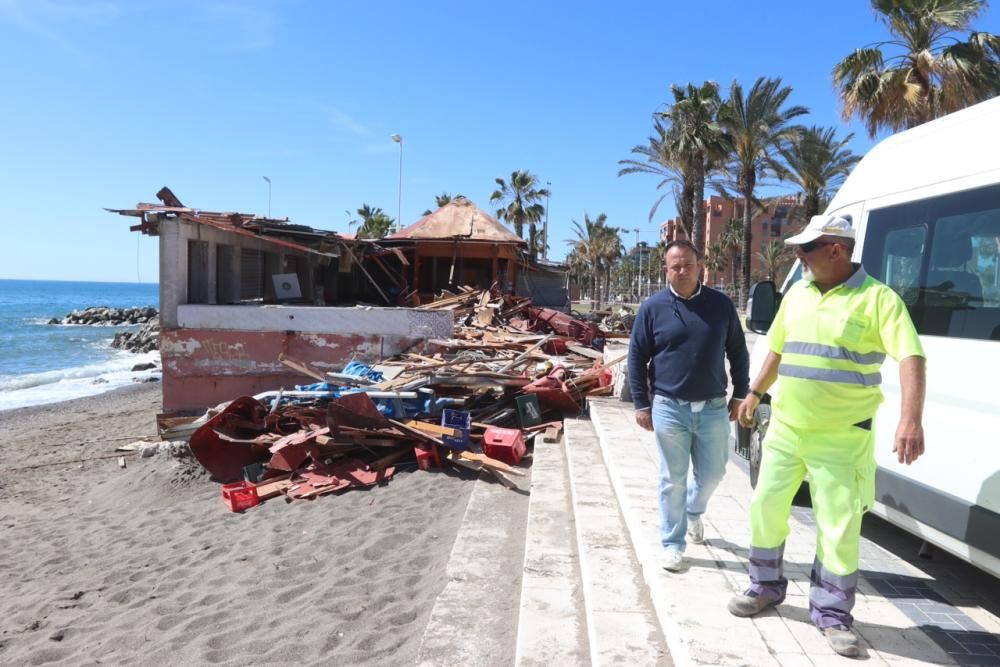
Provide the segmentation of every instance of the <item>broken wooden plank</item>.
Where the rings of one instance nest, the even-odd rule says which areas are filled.
[[[549,334],[528,348],[509,363],[500,369],[499,372],[502,373],[512,368],[520,361],[526,357],[532,352],[542,346],[552,338],[555,334]]]
[[[498,470],[502,472],[518,476],[525,476],[525,472],[512,467],[505,463],[482,454],[461,450],[451,450],[449,454],[449,458],[456,458],[461,460],[480,463],[484,466]]]
[[[561,429],[553,427],[549,427],[551,428],[546,429],[543,435],[542,441],[545,443],[555,443],[559,441],[561,434]]]
[[[269,499],[284,494],[293,483],[290,480],[290,474],[279,477],[267,479],[255,485],[258,496],[261,500]]]
[[[323,373],[311,367],[307,364],[281,353],[278,357],[278,361],[284,365],[305,375],[326,384],[327,380]]]
[[[410,427],[403,423],[393,419],[388,419],[387,421],[394,426],[402,430],[406,433],[420,440],[443,446],[446,444],[441,439],[417,429]]]
[[[457,429],[446,427],[435,424],[417,420],[409,420],[403,423],[407,426],[416,429],[437,437],[443,436],[457,438],[461,436],[460,431]]]
[[[585,357],[600,360],[604,360],[604,354],[591,348],[570,344],[566,345],[567,350]]]

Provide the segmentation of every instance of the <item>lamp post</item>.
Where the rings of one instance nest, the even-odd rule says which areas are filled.
[[[268,218],[272,217],[271,216],[271,179],[267,176],[261,177],[267,182],[268,190]]]
[[[638,254],[638,265],[636,283],[636,292],[637,298],[641,303],[641,297],[639,297],[641,274],[641,261],[642,257],[639,248],[639,238],[640,228],[632,228],[636,235],[636,250]]]
[[[543,226],[543,260],[547,262],[548,242],[548,221],[549,203],[551,182],[546,182],[546,197],[545,218]]]
[[[391,135],[391,139],[395,142],[399,144],[400,151],[399,154],[399,175],[398,192],[397,215],[396,227],[398,232],[401,228],[401,194],[402,184],[403,162],[403,137],[397,133]]]

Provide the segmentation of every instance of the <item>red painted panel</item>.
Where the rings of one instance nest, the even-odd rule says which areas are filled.
[[[422,348],[423,340],[399,336],[361,335],[344,335],[292,332],[257,332],[192,329],[166,329],[161,331],[161,359],[163,370],[163,410],[202,409],[244,395],[250,395],[300,384],[311,384],[315,380],[293,372],[277,360],[282,353],[307,363],[322,372],[339,371],[353,358],[370,364],[409,348],[417,352]]]

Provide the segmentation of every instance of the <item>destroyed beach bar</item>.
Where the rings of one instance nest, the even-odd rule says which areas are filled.
[[[533,303],[534,296],[516,296],[519,286],[560,298],[546,281],[562,283],[557,271],[535,269],[536,279],[524,280],[534,266],[524,258],[522,241],[463,197],[385,240],[358,239],[250,214],[210,212],[187,207],[165,187],[157,195],[161,203],[110,211],[141,220],[131,230],[159,237],[160,279],[160,340],[164,412],[156,419],[163,440],[187,440],[190,453],[222,485],[223,498],[232,511],[243,511],[268,498],[310,499],[344,489],[385,483],[398,464],[430,469],[446,464],[489,473],[510,489],[524,472],[516,467],[537,435],[556,441],[565,414],[578,414],[589,396],[611,394],[614,368],[624,357],[604,360],[604,339],[626,335]]]
[[[303,377],[278,360],[282,355],[308,363],[321,372],[337,372],[354,359],[369,362],[404,352],[421,352],[430,340],[451,338],[454,331],[454,312],[419,307],[462,286],[513,294],[526,287],[524,241],[462,196],[384,240],[351,239],[336,233],[244,213],[204,211],[185,206],[166,186],[157,193],[160,204],[139,203],[135,208],[106,210],[141,220],[130,229],[159,238],[161,361],[163,369],[163,407],[165,411],[198,410],[232,399],[302,383]]]

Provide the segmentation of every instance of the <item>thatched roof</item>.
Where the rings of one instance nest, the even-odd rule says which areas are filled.
[[[526,243],[493,217],[479,208],[471,201],[463,197],[457,197],[449,203],[393,235],[387,237],[387,240],[448,240],[459,238],[466,240],[495,243],[524,244]]]

